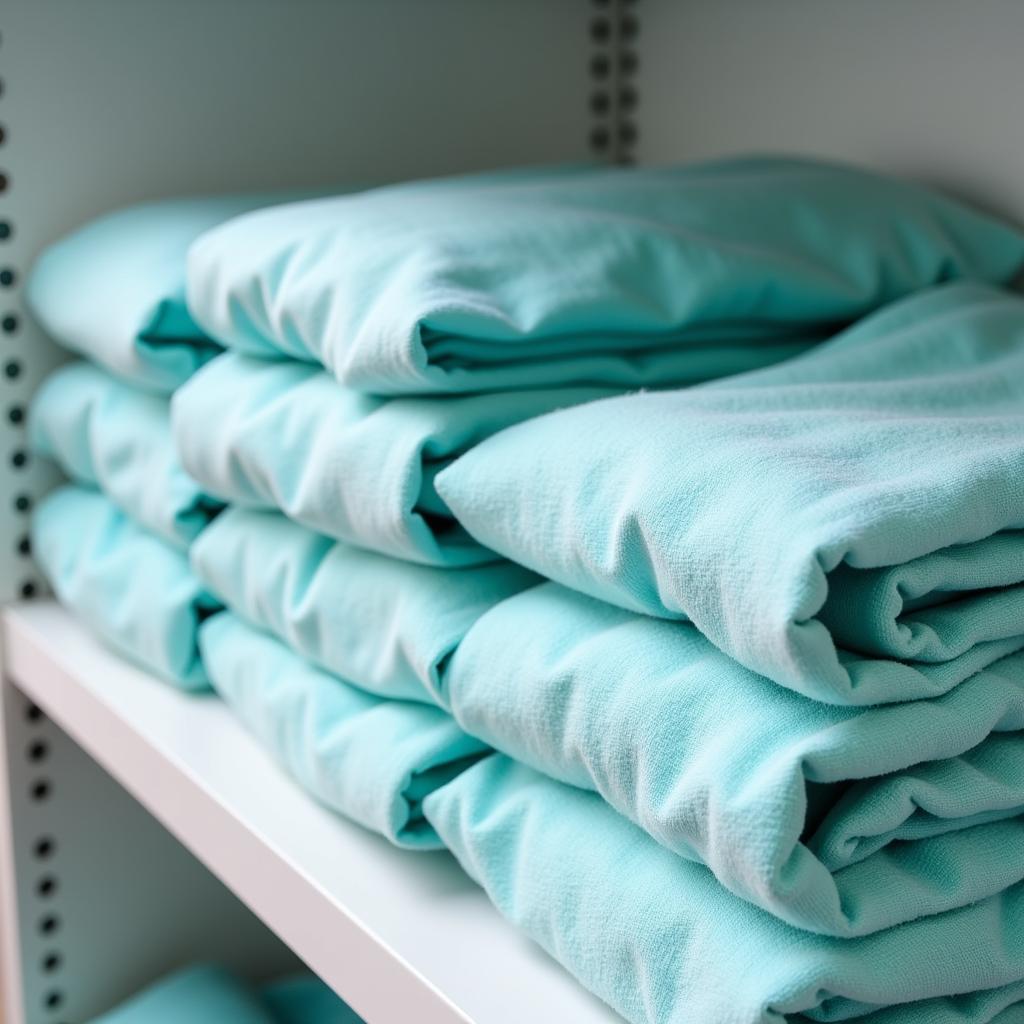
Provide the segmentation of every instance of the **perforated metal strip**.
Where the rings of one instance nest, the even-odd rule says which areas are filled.
[[[638,0],[592,0],[593,13],[588,26],[592,49],[589,68],[592,85],[589,96],[590,118],[589,146],[594,153],[620,164],[631,164],[638,135],[636,117],[639,98],[636,83],[639,60],[636,45],[640,30]]]

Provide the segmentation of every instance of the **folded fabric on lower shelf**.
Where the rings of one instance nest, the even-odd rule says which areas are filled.
[[[443,393],[544,387],[584,383],[624,387],[692,383],[784,360],[887,302],[929,285],[962,277],[1007,284],[1024,265],[1024,234],[997,220],[922,187],[850,167],[790,158],[747,158],[698,165],[523,174],[517,179],[413,183],[268,210],[235,219],[198,239],[188,254],[188,299],[197,321],[227,346],[259,356],[276,352],[322,363],[347,386],[375,394]]]
[[[751,672],[718,650],[691,625],[639,616],[549,583],[510,598],[482,616],[457,649],[446,676],[451,710],[462,727],[503,752],[556,778],[595,791],[674,853],[707,863],[727,888],[797,926],[839,936],[864,934],[973,902],[1024,880],[1024,728],[1024,653],[1007,656],[940,698],[868,708],[833,706],[810,700]]]
[[[298,653],[356,686],[384,697],[445,705],[443,674],[449,658],[472,624],[489,608],[538,581],[532,573],[508,563],[452,569],[422,566],[363,551],[316,534],[276,513],[228,509],[201,534],[190,550],[194,573],[240,618],[277,636]]]
[[[760,674],[822,701],[860,705],[936,696],[1024,643],[1024,297],[976,284],[956,284],[915,295],[867,319],[836,339],[789,363],[699,388],[608,399],[522,423],[486,440],[439,475],[436,486],[459,520],[481,543],[560,582],[616,604],[658,616],[688,618],[721,649]]]
[[[47,497],[34,513],[32,525],[32,550],[59,599],[102,637],[130,659],[183,689],[205,689],[208,684],[198,651],[198,627],[205,617],[220,606],[192,572],[186,554],[132,522],[104,495],[68,484]]]
[[[202,657],[214,688],[255,735],[302,786],[324,804],[403,847],[434,850],[442,845],[422,814],[422,800],[488,751],[487,745],[465,734],[445,711],[423,704],[405,701],[382,700],[310,665],[279,641],[252,628],[227,611],[206,620],[199,634]]]
[[[320,368],[290,360],[267,360],[226,353],[207,365],[176,393],[173,402],[174,436],[183,465],[209,492],[242,507],[275,508],[319,533],[392,556],[424,564],[455,566],[497,561],[499,557],[473,541],[456,522],[433,488],[433,477],[456,457],[500,429],[536,415],[611,394],[610,389],[570,388],[470,396],[382,400],[344,388]]]
[[[186,548],[223,505],[186,474],[177,458],[171,434],[170,408],[166,399],[125,384],[99,368],[83,361],[62,367],[47,378],[32,401],[28,432],[30,445],[37,454],[53,459],[66,474],[77,482],[100,490],[133,520],[177,546]]]
[[[1013,1019],[999,1014],[1024,1002],[1024,884],[969,906],[855,939],[825,937],[797,929],[727,892],[707,869],[665,850],[595,795],[551,780],[500,755],[491,755],[427,798],[426,814],[444,841],[504,914],[633,1024],[777,1024],[781,1021],[863,1020],[865,1024],[982,1024]]]

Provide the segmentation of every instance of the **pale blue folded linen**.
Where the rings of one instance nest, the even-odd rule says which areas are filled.
[[[213,687],[251,731],[302,786],[325,805],[405,848],[436,849],[442,845],[422,814],[422,799],[478,759],[488,748],[462,731],[445,711],[421,703],[381,699],[311,665],[278,640],[247,625],[228,611],[207,620],[200,631],[200,650]]]
[[[451,712],[466,731],[552,777],[597,792],[675,854],[705,862],[728,889],[798,926],[828,935],[857,936],[973,902],[1024,880],[1024,731],[1024,654],[1010,655],[938,698],[869,708],[836,706],[813,701],[754,674],[718,650],[691,625],[639,616],[548,582],[508,599],[482,616],[457,648],[446,675]]]
[[[978,284],[955,284],[916,295],[867,319],[824,346],[786,364],[695,389],[614,398],[551,414],[508,429],[483,442],[437,476],[436,487],[462,524],[484,545],[573,588],[650,615],[688,618],[719,647],[746,666],[796,690],[829,703],[864,704],[936,696],[1024,643],[1024,298]]]
[[[172,391],[221,348],[192,318],[185,303],[185,267],[187,248],[200,234],[239,214],[270,205],[309,197],[317,193],[292,191],[279,193],[176,198],[142,204],[101,215],[42,251],[27,281],[26,297],[32,311],[48,333],[62,345],[102,365],[140,387],[165,394]]]
[[[499,755],[491,755],[427,798],[425,812],[444,841],[502,912],[633,1024],[772,1024],[859,1019],[866,1024],[1017,1024],[1024,999],[1024,884],[969,906],[855,939],[825,937],[797,929],[727,892],[706,868],[668,852],[596,796],[552,780]]]
[[[70,484],[55,491],[37,508],[32,521],[32,550],[58,598],[120,653],[182,689],[204,689],[208,685],[198,650],[198,624],[219,605],[190,570],[186,554],[132,522],[106,496]]]
[[[271,361],[227,352],[206,366],[175,394],[172,405],[175,442],[183,465],[208,491],[232,503],[254,508],[279,508],[291,518],[323,534],[392,556],[431,565],[466,565],[498,560],[497,556],[478,545],[459,527],[433,489],[433,477],[452,459],[496,431],[530,417],[611,393],[606,389],[554,389],[506,394],[380,400],[342,387],[319,367],[294,361]]]
[[[105,371],[84,361],[62,366],[45,381],[31,403],[28,432],[30,446],[37,454],[53,459],[72,480],[99,489],[133,520],[175,545],[184,549],[224,504],[207,493],[183,471],[174,448],[168,402],[162,397],[125,384]]]
[[[693,383],[782,360],[887,302],[954,277],[1009,282],[1024,265],[1024,235],[1010,226],[919,186],[848,167],[792,158],[751,158],[672,168],[619,169],[447,182],[410,184],[263,211],[236,219],[200,237],[188,254],[188,302],[197,321],[226,345],[253,354],[281,353],[322,363],[342,382],[362,392],[389,394],[498,390],[584,383],[620,386]]]
[[[472,624],[490,607],[538,581],[534,574],[508,563],[453,569],[419,566],[334,542],[275,513],[228,508],[201,534],[190,549],[194,573],[242,619],[277,636],[298,653],[356,686],[381,696],[444,705],[444,670],[454,650]]]

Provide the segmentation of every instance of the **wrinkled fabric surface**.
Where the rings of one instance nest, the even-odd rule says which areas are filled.
[[[165,398],[126,385],[105,371],[86,362],[69,363],[49,376],[32,400],[27,438],[34,453],[54,460],[64,472],[76,482],[99,489],[133,520],[177,546],[185,549],[223,505],[208,494],[182,469],[172,443],[169,405]]]
[[[220,606],[190,570],[186,554],[132,522],[104,495],[69,484],[50,494],[38,507],[32,519],[32,546],[34,555],[60,601],[124,656],[169,682],[188,690],[206,689],[208,684],[198,651],[198,628],[204,617]]]
[[[1024,236],[1009,226],[921,187],[849,167],[796,159],[751,158],[680,167],[608,170],[414,183],[283,207],[238,218],[196,240],[188,259],[188,302],[195,318],[224,344],[251,354],[279,353],[324,364],[343,384],[376,394],[434,393],[543,387],[575,383],[632,386],[693,383],[784,360],[870,311],[915,290],[958,277],[1006,283],[1024,266]]]
[[[462,727],[505,753],[555,778],[601,793],[608,802],[676,854],[705,862],[730,890],[800,927],[841,936],[863,934],[976,901],[1024,879],[1024,711],[1024,654],[1010,655],[939,698],[867,708],[829,705],[810,700],[752,673],[718,650],[691,625],[638,616],[548,582],[506,600],[482,616],[458,647],[446,677],[451,710]]]
[[[292,519],[330,537],[402,559],[430,565],[458,566],[496,561],[497,556],[478,545],[458,525],[432,487],[434,476],[457,456],[496,431],[530,417],[609,394],[607,389],[566,388],[503,394],[382,400],[345,389],[320,368],[290,360],[274,361],[226,353],[208,365],[175,394],[172,407],[175,443],[186,470],[212,494],[246,508],[278,508]]]
[[[200,631],[200,650],[213,687],[249,729],[302,786],[325,805],[405,848],[437,849],[442,845],[422,814],[422,800],[487,751],[486,745],[462,732],[447,713],[422,703],[381,699],[311,665],[278,640],[243,623],[228,611],[207,620]]]
[[[632,1024],[777,1024],[781,1022],[859,1020],[867,1024],[983,1024],[1018,1020],[1024,993],[1024,884],[966,907],[851,940],[826,937],[795,928],[726,891],[705,867],[674,855],[618,814],[598,796],[555,781],[499,755],[491,755],[427,798],[425,812],[443,840],[503,913]]]
[[[482,443],[439,475],[436,488],[463,525],[483,544],[557,581],[624,607],[658,616],[688,618],[716,645],[749,668],[821,701],[860,705],[936,696],[1024,644],[1024,298],[979,284],[956,284],[922,293],[870,317],[831,342],[787,364],[691,390],[618,397],[565,410],[510,428]]]
[[[508,563],[446,570],[403,562],[329,540],[275,513],[230,509],[220,515],[192,544],[191,559],[196,576],[240,618],[277,636],[298,653],[356,686],[380,696],[445,705],[444,672],[453,651],[479,616],[498,602],[538,581],[532,573]]]

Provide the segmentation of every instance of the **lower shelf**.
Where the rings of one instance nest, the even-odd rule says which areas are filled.
[[[317,805],[282,773],[216,698],[184,696],[110,653],[57,604],[42,602],[5,609],[2,615],[4,674],[162,823],[292,949],[371,1024],[415,1019],[423,1024],[523,1024],[612,1024],[620,1019],[504,921],[448,854],[405,853]]]

